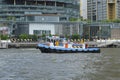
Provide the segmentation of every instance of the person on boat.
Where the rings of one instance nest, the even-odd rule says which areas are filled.
[[[55,46],[59,46],[59,41],[57,39],[55,42]]]
[[[49,46],[54,46],[53,42],[48,43],[51,45]]]
[[[88,44],[85,44],[85,48],[88,48]]]

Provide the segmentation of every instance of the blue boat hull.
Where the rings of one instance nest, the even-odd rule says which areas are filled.
[[[84,49],[80,48],[63,48],[53,47],[42,44],[38,44],[37,49],[41,49],[39,50],[43,53],[100,53],[100,48],[88,48]]]

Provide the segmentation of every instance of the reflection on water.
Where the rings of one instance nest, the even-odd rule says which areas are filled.
[[[35,49],[10,49],[0,50],[0,80],[120,80],[120,58],[119,59],[120,53],[120,48],[112,49],[106,48],[108,49],[102,49],[102,51],[99,55],[99,53],[92,53],[68,54],[44,54],[40,53],[40,51]]]

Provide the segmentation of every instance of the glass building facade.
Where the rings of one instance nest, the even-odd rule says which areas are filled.
[[[87,4],[88,8],[87,6],[88,13],[87,11],[88,18],[89,20],[94,21],[109,20],[120,19],[120,0],[87,0]]]
[[[83,37],[86,39],[92,40],[95,39],[107,39],[111,38],[111,24],[103,24],[99,23],[96,23],[92,24],[85,24],[83,28],[84,32],[83,30]]]
[[[0,0],[0,26],[4,27],[5,26],[9,27],[10,29],[10,35],[18,35],[23,33],[30,34],[41,34],[45,33],[48,34],[59,34],[55,31],[59,29],[54,25],[58,24],[61,24],[62,26],[60,27],[67,27],[63,25],[65,24],[64,23],[72,25],[68,22],[72,19],[80,18],[78,17],[80,16],[79,9],[79,5],[78,0]],[[51,23],[50,24],[50,25],[47,24]],[[52,28],[49,27],[52,26]],[[35,26],[30,26],[33,25]],[[62,34],[61,32],[59,33]],[[76,24],[75,22],[74,24]],[[60,31],[62,30],[58,30]],[[38,24],[40,25],[37,25]],[[45,25],[42,25],[43,24]]]
[[[71,17],[72,18],[78,18],[79,16],[79,5],[76,0],[0,0],[0,21],[8,21],[25,22],[40,22],[45,21],[43,22],[55,21],[59,22],[60,21],[69,21]]]
[[[120,25],[119,23],[115,23],[111,22],[111,23],[106,22],[106,20],[110,21],[119,20],[120,18],[120,0],[87,0],[87,12],[88,20],[90,20],[92,22],[90,26],[89,24],[89,28],[88,26],[87,29],[89,32],[84,33],[87,37],[89,36],[89,38],[97,36],[99,38],[105,39],[107,38],[116,39],[120,39]],[[83,30],[86,30],[86,26],[85,29]],[[87,34],[89,33],[89,35]]]

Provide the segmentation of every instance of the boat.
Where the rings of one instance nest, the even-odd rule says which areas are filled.
[[[54,46],[53,43],[47,44],[49,43],[45,44],[47,43],[41,43],[37,45],[37,49],[41,49],[39,50],[43,53],[100,53],[100,48],[94,48],[96,47],[90,48],[86,46],[88,45],[82,44],[66,44],[63,46]],[[81,46],[82,46],[82,47],[81,48]]]
[[[55,37],[57,36],[53,36],[51,37],[47,37],[47,42],[45,43],[40,43],[37,45],[37,49],[41,49],[39,50],[43,53],[100,53],[100,48],[94,47],[87,47],[89,46],[85,43],[84,42],[82,39],[81,42],[76,42],[76,39],[75,41],[71,40],[66,40],[65,38]]]

